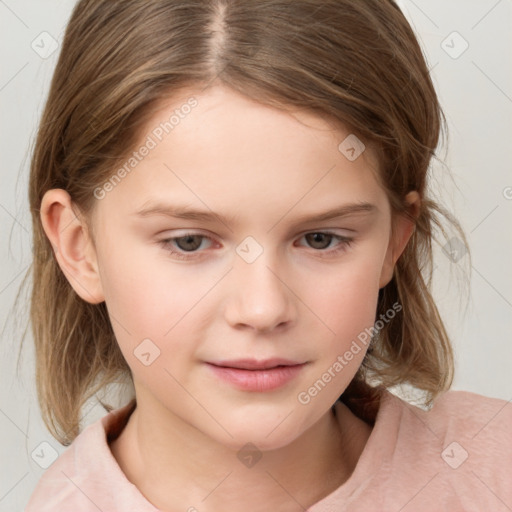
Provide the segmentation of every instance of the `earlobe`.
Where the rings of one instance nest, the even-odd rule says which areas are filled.
[[[40,215],[43,228],[54,250],[56,260],[70,284],[78,295],[87,302],[95,304],[103,301],[104,297],[97,265],[96,252],[85,222],[81,219],[77,209],[73,204],[70,196],[64,189],[51,189],[45,193],[41,202]]]
[[[382,268],[379,284],[379,288],[382,288],[390,282],[393,276],[395,265],[398,259],[403,252],[413,233],[415,228],[415,222],[404,215],[400,215],[394,221],[394,235],[390,241]],[[412,191],[407,194],[405,199],[409,206],[409,212],[415,219],[419,216],[421,199],[417,191]]]

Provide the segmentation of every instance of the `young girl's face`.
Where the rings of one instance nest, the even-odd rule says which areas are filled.
[[[374,323],[379,288],[390,280],[393,264],[402,248],[391,243],[391,213],[388,201],[370,169],[378,166],[369,148],[353,161],[354,152],[337,149],[350,133],[336,129],[318,117],[302,112],[296,116],[252,101],[228,89],[216,87],[205,92],[184,94],[164,106],[150,121],[133,157],[114,185],[96,189],[98,198],[92,218],[99,280],[118,343],[132,371],[139,407],[159,416],[170,424],[191,426],[223,444],[239,448],[249,441],[261,449],[279,448],[296,439],[324,415],[347,386],[360,365],[368,346],[357,337]],[[227,370],[225,366],[250,366],[235,360],[251,360],[272,368],[279,364],[278,358],[294,366],[285,370]],[[340,209],[346,214],[326,215]]]

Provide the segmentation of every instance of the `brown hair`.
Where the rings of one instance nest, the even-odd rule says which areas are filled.
[[[36,351],[38,397],[45,423],[58,440],[67,445],[78,435],[81,408],[87,399],[120,377],[131,375],[117,344],[104,303],[93,305],[81,300],[62,273],[41,224],[39,212],[43,194],[51,188],[65,188],[86,221],[95,204],[94,189],[111,177],[112,169],[132,151],[142,130],[158,103],[183,89],[221,83],[264,104],[284,108],[308,109],[319,115],[335,119],[379,153],[379,175],[394,213],[407,215],[404,198],[409,191],[418,190],[422,203],[412,237],[397,263],[392,281],[379,292],[377,316],[384,314],[398,302],[404,309],[385,325],[373,341],[362,366],[341,398],[367,416],[376,390],[405,382],[426,392],[428,402],[452,384],[453,350],[429,289],[432,275],[432,243],[437,227],[447,236],[438,216],[443,215],[467,243],[457,220],[427,196],[427,175],[438,144],[444,117],[421,49],[406,18],[392,0],[260,0],[256,1],[230,0],[80,0],[71,15],[38,133],[32,160],[29,195],[33,226],[31,322]],[[380,382],[380,388],[370,386],[370,380]]]

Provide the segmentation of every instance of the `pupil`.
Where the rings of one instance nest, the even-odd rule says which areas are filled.
[[[332,237],[332,235],[330,235],[322,233],[313,233],[306,236],[311,238],[307,241],[310,243],[312,242],[312,246],[316,248],[324,248],[328,247],[328,246]],[[321,247],[316,247],[318,246],[314,245],[319,243]]]
[[[182,237],[181,238],[177,240],[178,246],[180,246],[180,249],[185,250],[194,250],[198,248],[200,246],[201,242],[200,237],[196,235],[192,235],[188,236]],[[182,247],[180,241],[185,241],[185,247]],[[193,243],[195,238],[196,243]],[[188,245],[191,244],[192,246]]]

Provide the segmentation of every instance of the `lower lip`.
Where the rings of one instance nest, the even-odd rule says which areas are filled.
[[[250,370],[217,366],[207,363],[208,367],[220,378],[228,382],[241,390],[260,392],[270,391],[278,388],[289,382],[298,375],[306,363],[290,366],[279,366],[274,368],[262,370]]]

